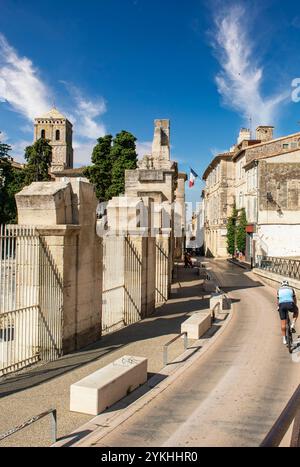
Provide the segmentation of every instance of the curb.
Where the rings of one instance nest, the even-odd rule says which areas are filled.
[[[249,271],[251,271],[251,268],[237,261],[231,259],[227,259],[227,261],[246,270]]]
[[[222,325],[220,330],[210,338],[205,345],[205,339],[198,339],[193,345],[203,344],[198,352],[191,354],[188,360],[182,363],[179,361],[176,367],[172,369],[169,365],[147,381],[144,385],[137,389],[134,393],[141,392],[141,396],[127,407],[122,407],[130,397],[130,395],[115,405],[116,413],[110,414],[105,412],[95,417],[87,423],[79,427],[73,432],[51,446],[54,447],[62,447],[66,446],[81,447],[93,446],[110,433],[117,427],[129,419],[163,392],[189,368],[205,354],[212,346],[218,338],[225,330],[232,320],[235,304],[232,303],[226,319]],[[176,360],[180,360],[186,358],[188,350],[176,358],[172,363],[176,365]],[[77,433],[87,432],[92,431],[84,437],[78,440]],[[159,380],[164,377],[163,381]],[[110,410],[114,407],[113,405]]]

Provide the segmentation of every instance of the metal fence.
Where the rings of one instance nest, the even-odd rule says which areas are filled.
[[[39,235],[35,228],[15,225],[1,225],[0,230],[0,376],[26,366],[40,360],[52,360],[59,357],[62,351],[62,284],[53,258],[44,238]]]
[[[110,237],[108,236],[103,238],[103,279],[102,302],[102,335],[116,331],[125,326],[124,307],[124,237]]]
[[[124,288],[125,292],[124,311],[124,317],[126,324],[133,324],[145,317],[141,315],[142,301],[141,291],[142,279],[142,263],[140,255],[129,237],[125,237],[125,277]]]
[[[57,413],[56,409],[50,409],[45,412],[39,414],[27,420],[20,425],[17,426],[2,434],[0,434],[0,441],[12,435],[29,426],[47,416],[50,415],[51,419],[51,439],[54,444],[57,440]]]
[[[260,269],[265,270],[287,277],[296,279],[300,279],[300,260],[291,259],[287,258],[276,257],[262,256],[257,256],[257,264],[256,266]]]
[[[103,289],[102,294],[103,298],[102,315],[102,334],[111,333],[125,326],[136,322],[143,318],[141,314],[142,298],[141,293],[142,271],[142,265],[139,253],[130,238],[131,237],[106,237],[103,241]]]
[[[290,447],[300,447],[300,385],[299,385],[284,409],[260,445],[260,447],[278,447],[288,430],[293,422],[293,426],[292,433],[290,443]]]
[[[156,288],[155,292],[156,296],[155,297],[156,303],[165,303],[168,299],[168,271],[169,265],[168,252],[164,249],[162,244],[156,241]]]

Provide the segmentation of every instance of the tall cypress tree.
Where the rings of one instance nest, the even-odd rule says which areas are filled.
[[[111,184],[106,193],[107,200],[108,199],[119,195],[125,192],[125,169],[135,169],[137,166],[137,161],[136,144],[135,146],[136,138],[130,133],[124,130],[117,134],[113,141],[113,145],[110,152],[110,156],[112,165]]]
[[[244,208],[242,208],[238,219],[238,224],[236,230],[236,241],[237,247],[239,251],[245,253],[246,247],[246,229],[247,223],[246,212]]]
[[[92,155],[92,165],[85,168],[84,175],[88,178],[90,182],[94,184],[96,189],[96,195],[100,202],[107,200],[106,193],[109,188],[111,184],[111,180],[112,162],[110,154],[111,150],[112,142],[112,135],[107,135],[103,137],[100,137],[97,141],[97,145],[94,147]]]
[[[237,210],[235,205],[234,204],[232,214],[227,223],[227,250],[230,255],[233,256],[235,252],[236,231],[237,213],[238,215]]]
[[[8,145],[0,142],[0,224],[15,223],[17,222],[17,209],[15,199],[15,194],[21,190],[25,186],[24,177],[24,170],[17,170],[13,168],[9,154],[12,148]]]
[[[52,148],[48,139],[40,138],[32,145],[27,147],[25,151],[25,159],[27,160],[27,164],[25,170],[25,180],[28,185],[35,181],[46,181],[50,180],[49,169],[51,165],[52,155]]]

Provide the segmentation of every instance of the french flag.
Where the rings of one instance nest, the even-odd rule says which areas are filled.
[[[189,184],[189,188],[192,188],[194,186],[196,178],[198,177],[198,175],[191,167],[190,171]]]

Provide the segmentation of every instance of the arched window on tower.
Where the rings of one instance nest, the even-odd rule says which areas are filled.
[[[60,139],[60,130],[56,130],[56,141],[59,141]]]
[[[45,139],[45,129],[42,129],[41,132],[41,138],[44,139]]]

